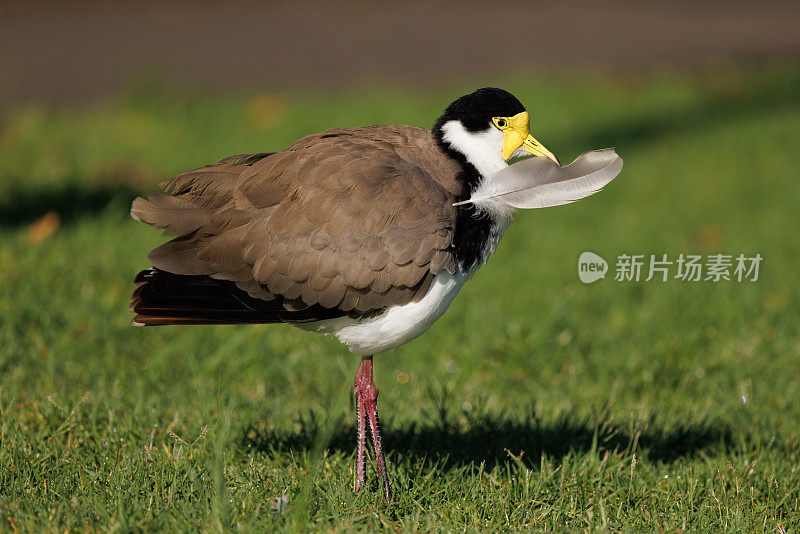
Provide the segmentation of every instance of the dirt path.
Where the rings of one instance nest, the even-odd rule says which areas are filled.
[[[800,2],[759,1],[657,2],[612,1],[608,2],[410,2],[401,6],[388,2],[373,4],[362,1],[317,3],[223,2],[9,2],[0,7],[0,92],[8,102],[41,99],[71,102],[88,100],[115,92],[144,69],[225,88],[251,86],[275,90],[307,85],[323,87],[370,79],[409,84],[429,83],[456,77],[487,81],[499,73],[591,65],[639,65],[658,61],[696,63],[721,58],[797,54],[800,50]]]

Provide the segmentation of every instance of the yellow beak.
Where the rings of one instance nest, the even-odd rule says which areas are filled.
[[[560,165],[560,163],[553,153],[548,150],[529,133],[529,114],[526,112],[522,112],[508,119],[508,127],[504,130],[503,153],[503,158],[507,161],[517,149],[521,147],[535,156],[546,157],[558,165]]]

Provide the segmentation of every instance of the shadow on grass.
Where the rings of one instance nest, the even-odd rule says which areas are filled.
[[[571,453],[596,451],[599,455],[634,452],[653,461],[669,463],[685,457],[693,457],[714,448],[728,449],[732,444],[733,433],[727,426],[716,422],[681,424],[664,429],[649,421],[632,422],[628,429],[610,424],[603,415],[598,419],[580,419],[567,414],[554,422],[541,423],[532,412],[523,420],[512,420],[502,414],[484,415],[458,427],[441,420],[437,423],[415,424],[402,428],[384,425],[383,436],[386,450],[436,460],[448,468],[483,462],[489,467],[508,462],[511,454],[521,456],[525,464],[535,467],[544,455],[558,461]],[[338,425],[326,446],[317,442],[322,433],[316,414],[310,413],[303,418],[296,432],[256,431],[254,426],[244,429],[240,442],[244,449],[254,449],[270,454],[300,450],[327,449],[348,454],[354,452],[356,432],[353,426]]]
[[[74,184],[70,184],[50,190],[16,190],[0,197],[0,227],[15,227],[28,224],[51,211],[57,212],[63,224],[67,224],[82,216],[99,214],[112,206],[117,207],[126,214],[130,208],[130,204],[138,194],[133,188],[125,185],[111,185],[84,187]]]

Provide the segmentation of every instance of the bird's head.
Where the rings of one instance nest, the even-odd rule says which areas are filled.
[[[433,132],[439,142],[446,147],[461,154],[485,176],[490,175],[506,165],[507,160],[513,156],[533,155],[548,158],[558,164],[557,158],[530,134],[530,116],[518,99],[508,92],[497,88],[483,88],[459,98],[450,104],[434,125]]]

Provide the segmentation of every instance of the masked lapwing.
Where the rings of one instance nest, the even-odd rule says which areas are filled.
[[[565,167],[529,133],[529,114],[517,98],[502,89],[484,88],[453,101],[430,129],[405,126],[371,126],[359,128],[336,128],[302,138],[280,152],[238,155],[180,175],[163,184],[163,192],[134,200],[131,216],[177,237],[148,253],[152,267],[137,274],[131,305],[135,326],[168,325],[288,323],[337,338],[361,358],[355,377],[357,440],[356,491],[365,486],[365,432],[369,426],[384,496],[392,496],[382,448],[377,406],[378,390],[372,379],[373,355],[401,346],[424,333],[445,312],[461,288],[494,251],[510,222],[515,208],[544,207],[570,202],[596,192],[619,172],[622,162],[612,150],[592,152]],[[508,165],[510,157],[539,156]]]

